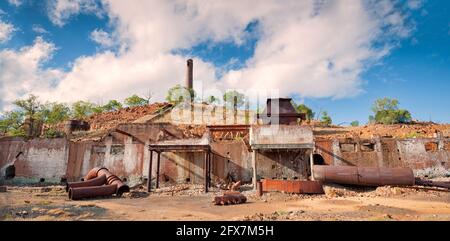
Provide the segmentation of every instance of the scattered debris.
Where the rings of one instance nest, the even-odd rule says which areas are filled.
[[[215,197],[213,203],[216,205],[228,205],[241,204],[246,202],[247,200],[247,198],[242,194],[238,192],[228,192],[224,194],[225,195]]]

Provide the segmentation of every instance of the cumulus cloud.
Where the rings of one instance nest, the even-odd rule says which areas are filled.
[[[44,63],[51,58],[56,49],[52,43],[46,41],[40,37],[35,39],[32,45],[23,47],[19,50],[5,49],[0,51],[0,66],[2,67],[2,71],[0,71],[0,96],[2,96],[0,100],[0,109],[7,110],[12,109],[11,104],[14,100],[23,96],[28,93],[33,93],[38,94],[42,91],[48,91],[57,80],[62,78],[63,72],[56,69],[43,68]]]
[[[412,9],[417,9],[421,7],[423,3],[423,0],[408,0],[408,7]]]
[[[14,26],[12,24],[4,22],[0,20],[0,44],[7,42],[12,36],[12,34],[15,30]]]
[[[12,5],[16,6],[20,6],[22,4],[22,0],[8,0],[8,2]]]
[[[269,88],[278,89],[283,96],[294,94],[303,97],[324,97],[341,98],[356,95],[363,91],[362,72],[391,52],[396,40],[410,36],[413,29],[408,22],[408,9],[388,0],[375,1],[357,0],[345,1],[300,1],[294,0],[278,1],[272,0],[262,1],[168,1],[164,0],[144,1],[102,0],[102,5],[114,28],[110,35],[102,30],[94,30],[91,35],[92,39],[100,44],[120,46],[118,51],[104,50],[93,55],[78,58],[67,73],[58,73],[59,81],[54,85],[37,93],[45,99],[71,101],[82,99],[94,101],[105,101],[109,99],[122,99],[134,93],[143,94],[150,90],[155,93],[154,100],[163,100],[169,87],[182,82],[186,57],[173,52],[177,49],[187,49],[204,42],[220,43],[244,44],[248,41],[246,27],[251,23],[257,23],[258,40],[254,55],[239,69],[225,70],[217,80],[215,73],[224,69],[195,57],[194,79],[201,81],[203,87],[250,89]],[[96,1],[84,1],[54,0],[60,14],[49,14],[63,23],[72,15],[83,11],[83,3],[89,5]],[[41,71],[54,71],[37,68]]]
[[[33,32],[40,34],[48,34],[49,32],[44,28],[40,25],[36,24],[35,23],[32,27]]]
[[[73,16],[82,13],[93,13],[101,17],[102,12],[101,10],[99,1],[95,0],[48,0],[48,7],[49,17],[53,24],[61,27],[65,25],[66,21],[70,19]]]
[[[91,31],[90,39],[99,44],[103,47],[110,47],[114,45],[114,41],[110,35],[110,34],[102,30],[97,29],[92,32]]]

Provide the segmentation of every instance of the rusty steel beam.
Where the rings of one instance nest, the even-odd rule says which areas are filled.
[[[156,187],[158,190],[159,186],[160,172],[160,160],[161,152],[157,152],[157,162],[156,177]]]
[[[90,180],[102,175],[106,175],[107,184],[110,185],[116,185],[117,187],[117,192],[116,194],[120,196],[121,195],[125,192],[129,192],[131,190],[130,189],[127,185],[122,182],[122,180],[115,175],[110,172],[107,168],[101,167],[97,167],[93,169],[86,175],[85,180]]]
[[[370,186],[399,185],[397,186],[413,186],[415,183],[415,178],[412,169],[408,168],[387,168],[367,167],[345,166],[334,166],[314,165],[314,175],[315,179],[326,183],[349,184],[353,185]]]
[[[152,171],[153,155],[153,151],[150,151],[149,169],[148,175],[147,186],[147,192],[151,192]]]
[[[204,167],[203,165],[204,171],[204,190],[206,194],[208,191],[208,154],[209,153],[205,152],[204,163]]]
[[[106,175],[100,175],[102,176],[95,177],[95,178],[80,182],[70,182],[66,183],[66,192],[68,192],[70,188],[86,187],[95,186],[101,186],[107,183]]]
[[[78,200],[88,198],[111,196],[117,193],[117,185],[102,185],[104,186],[84,187],[70,188],[69,191],[69,198],[72,200]]]
[[[274,180],[262,179],[262,192],[283,192],[287,193],[306,194],[323,194],[324,192],[321,181],[298,180]],[[258,186],[258,181],[257,184]]]

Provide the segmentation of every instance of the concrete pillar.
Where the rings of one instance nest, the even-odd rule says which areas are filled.
[[[153,155],[153,151],[150,151],[149,168],[148,174],[147,189],[148,192],[151,192],[151,185],[152,171],[152,167]]]
[[[311,180],[315,181],[313,180],[315,180],[314,177],[314,170],[313,172],[314,168],[313,170],[314,166],[314,149],[311,149],[310,157],[310,161],[311,175]]]
[[[257,154],[257,150],[253,150],[252,155],[252,162],[253,172],[253,176],[252,181],[254,190],[256,190],[257,186],[257,160],[256,162]]]
[[[160,170],[160,162],[161,152],[157,152],[157,163],[156,178],[156,188],[159,188],[159,184]]]
[[[209,179],[208,174],[208,152],[205,152],[204,163],[204,190],[206,194],[208,191],[208,177]]]

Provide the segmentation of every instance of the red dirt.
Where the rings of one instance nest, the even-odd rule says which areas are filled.
[[[131,108],[125,108],[118,111],[98,114],[93,115],[85,119],[90,125],[90,130],[107,130],[112,128],[118,125],[118,124],[129,123],[147,115],[155,114],[162,109],[171,105],[167,103],[153,103],[153,104]]]

